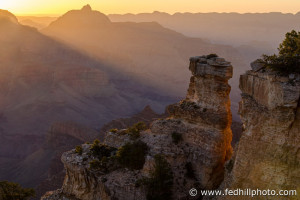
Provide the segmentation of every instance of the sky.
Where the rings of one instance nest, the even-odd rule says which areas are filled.
[[[40,14],[49,15],[60,15],[72,9],[79,9],[86,4],[90,4],[93,9],[108,14],[114,14],[135,13],[159,11],[172,14],[176,12],[190,12],[194,13],[201,12],[237,12],[241,13],[272,12],[295,13],[300,12],[300,0],[0,0],[0,9],[8,10],[16,15],[36,15]]]

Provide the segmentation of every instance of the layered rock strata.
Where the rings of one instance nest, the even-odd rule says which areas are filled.
[[[226,168],[228,169],[224,183],[222,188],[243,189],[257,189],[265,190],[269,189],[278,192],[281,190],[297,190],[298,196],[255,196],[255,199],[298,199],[300,193],[300,97],[300,75],[291,75],[288,77],[282,77],[270,72],[255,71],[251,70],[240,77],[240,88],[242,92],[242,99],[239,110],[244,127],[244,131],[233,159],[228,163]],[[225,199],[235,199],[231,196],[226,196]],[[251,197],[244,196],[243,199],[251,199]]]
[[[149,129],[141,132],[138,140],[147,144],[148,149],[142,169],[138,170],[130,170],[126,168],[116,168],[112,167],[106,172],[99,170],[90,170],[90,163],[94,158],[90,154],[91,144],[86,144],[82,145],[82,154],[80,155],[73,150],[63,154],[62,159],[66,169],[66,175],[62,189],[46,194],[43,198],[44,200],[59,199],[80,199],[84,200],[93,199],[109,200],[116,199],[123,200],[146,199],[146,192],[143,187],[137,187],[137,181],[149,176],[155,165],[155,155],[159,154],[163,156],[170,165],[171,170],[173,174],[173,185],[172,189],[173,199],[184,199],[189,198],[188,192],[191,187],[198,187],[208,189],[217,188],[223,179],[224,171],[223,167],[225,162],[231,157],[232,149],[230,144],[232,137],[231,128],[231,116],[229,95],[230,89],[228,81],[232,76],[232,68],[231,64],[223,59],[213,55],[208,56],[194,57],[190,59],[190,69],[193,75],[191,80],[186,99],[178,103],[168,106],[167,110],[170,114],[170,118],[159,119],[151,123]],[[133,143],[131,136],[126,134],[126,130],[107,132],[104,144],[118,149],[127,143]],[[174,135],[178,138],[176,142]]]

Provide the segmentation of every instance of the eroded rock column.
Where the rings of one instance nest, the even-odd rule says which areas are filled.
[[[190,160],[195,167],[197,178],[200,183],[202,188],[214,188],[218,186],[223,179],[223,167],[226,160],[230,159],[232,151],[231,143],[232,137],[231,124],[232,120],[229,95],[231,88],[227,81],[232,77],[232,67],[230,63],[219,57],[202,56],[200,57],[191,57],[189,70],[190,69],[192,75],[186,99],[176,104],[169,106],[168,110],[172,118],[181,119],[185,122],[186,129],[185,140],[190,146],[195,146]]]

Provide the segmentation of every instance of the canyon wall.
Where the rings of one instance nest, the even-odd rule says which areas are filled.
[[[239,110],[244,127],[244,131],[239,143],[236,153],[226,166],[227,170],[224,183],[222,188],[243,189],[267,189],[279,191],[280,190],[296,190],[300,195],[300,97],[300,75],[292,74],[288,77],[284,77],[262,70],[255,72],[252,70],[240,76],[240,88],[242,92],[242,99]],[[297,199],[297,196],[256,196],[255,199]],[[217,199],[235,199],[231,195]],[[243,199],[251,199],[251,197],[244,196]]]
[[[91,162],[96,161],[103,164],[101,160],[91,155],[91,150],[95,144],[86,144],[82,145],[82,151],[80,154],[73,150],[64,153],[62,158],[66,171],[66,176],[62,188],[44,195],[43,200],[68,199],[77,199],[88,200],[93,199],[110,200],[114,199],[125,200],[137,199],[141,200],[146,199],[146,193],[145,188],[137,186],[139,180],[151,176],[151,172],[155,167],[155,157],[162,154],[170,166],[173,176],[172,199],[182,199],[189,198],[188,192],[191,187],[198,187],[208,189],[217,188],[222,181],[224,176],[224,164],[231,156],[232,152],[231,143],[232,135],[230,127],[231,125],[231,116],[229,95],[230,91],[230,87],[228,81],[232,76],[232,67],[230,63],[214,55],[194,57],[190,59],[190,68],[192,75],[186,99],[167,107],[170,117],[153,121],[148,129],[140,132],[139,138],[132,139],[126,130],[121,130],[109,131],[106,135],[103,148],[114,149],[118,149],[126,144],[131,144],[137,142],[141,142],[147,145],[148,149],[143,166],[138,170],[130,170],[120,166],[114,161],[113,156],[109,157],[107,162],[110,167],[105,170],[100,169],[96,170],[91,169]],[[173,140],[177,136],[178,140]]]

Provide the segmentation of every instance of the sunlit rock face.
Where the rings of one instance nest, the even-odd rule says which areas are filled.
[[[232,136],[231,125],[232,119],[231,115],[229,94],[231,88],[227,81],[232,77],[232,67],[230,63],[219,57],[202,56],[200,57],[194,57],[190,59],[190,68],[192,75],[186,99],[167,108],[173,119],[181,119],[185,126],[180,126],[185,128],[185,135],[187,143],[196,147],[193,161],[196,167],[196,175],[203,188],[213,188],[219,185],[222,180],[223,168],[224,162],[231,157],[232,149],[231,144]],[[174,131],[179,129],[174,127]],[[162,126],[161,130],[166,129]]]
[[[286,190],[284,189],[297,190],[299,195],[300,188],[300,155],[299,151],[300,147],[300,102],[299,104],[300,86],[299,75],[294,75],[286,77],[277,76],[269,72],[264,73],[260,72],[249,71],[245,74],[241,75],[240,80],[240,88],[242,92],[242,100],[240,103],[240,113],[244,128],[244,132],[239,143],[236,154],[227,166],[228,170],[224,184],[224,188],[241,188]],[[296,196],[272,196],[271,199],[292,199]],[[257,196],[256,199],[268,199],[264,196]],[[225,199],[231,199],[228,195]]]
[[[224,164],[231,156],[232,149],[230,143],[232,138],[231,125],[231,116],[229,96],[230,88],[228,81],[232,75],[232,68],[231,64],[223,59],[216,56],[204,56],[200,57],[195,57],[190,59],[190,69],[193,74],[186,99],[178,103],[168,106],[167,110],[170,114],[169,118],[155,120],[150,125],[149,129],[141,132],[138,139],[148,145],[148,149],[142,169],[131,171],[125,168],[118,168],[114,169],[116,163],[109,163],[112,168],[105,172],[100,170],[96,171],[91,170],[89,163],[93,159],[89,154],[90,145],[86,144],[82,145],[83,152],[80,156],[72,150],[63,154],[62,158],[66,171],[66,175],[62,189],[48,193],[42,198],[45,200],[52,200],[66,198],[70,199],[74,198],[86,200],[91,199],[112,200],[110,199],[130,200],[137,199],[141,200],[146,199],[146,193],[143,187],[136,187],[137,181],[145,177],[149,177],[155,165],[154,157],[158,154],[162,154],[170,165],[173,175],[172,199],[186,199],[189,195],[187,191],[197,185],[197,187],[209,189],[217,188],[223,180],[224,174]],[[129,135],[124,134],[124,130],[107,132],[104,142],[108,146],[118,148],[129,142],[133,142]],[[174,142],[174,134],[181,135],[181,139],[177,142]],[[187,164],[192,172],[192,177],[187,175]]]

